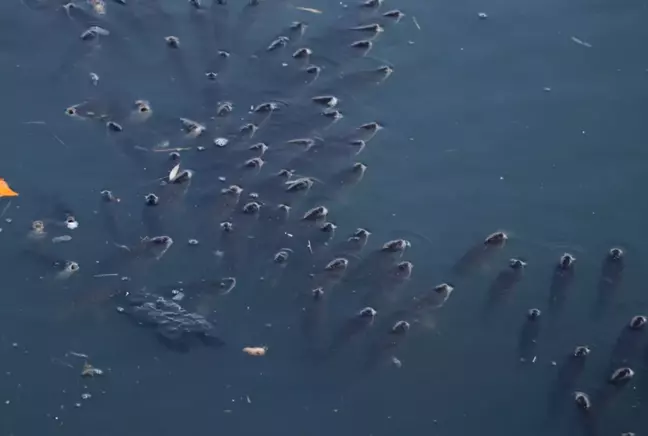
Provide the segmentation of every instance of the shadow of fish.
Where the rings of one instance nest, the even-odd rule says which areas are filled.
[[[524,364],[535,362],[537,355],[537,342],[539,337],[541,325],[540,310],[536,309],[531,309],[527,314],[526,319],[519,334],[518,345],[518,361]]]
[[[585,368],[587,357],[590,352],[589,347],[583,346],[578,346],[574,351],[564,358],[558,369],[556,379],[551,388],[548,397],[546,422],[555,422],[563,414],[565,409],[572,400],[572,392],[574,392],[578,380]]]
[[[508,266],[504,269],[500,271],[491,284],[488,291],[488,295],[486,303],[486,308],[487,312],[494,310],[499,305],[510,297],[511,293],[515,287],[523,277],[526,264],[524,261],[514,258],[509,260]]]
[[[477,244],[469,249],[455,264],[452,269],[453,273],[461,277],[465,276],[485,267],[490,259],[503,248],[508,238],[506,234],[502,232],[495,232],[487,237],[482,243]]]
[[[631,365],[637,362],[640,358],[640,350],[641,344],[646,335],[646,324],[645,317],[637,316],[631,319],[629,323],[624,326],[618,336],[610,355],[608,367],[608,372],[611,372],[615,369],[621,366]]]
[[[363,372],[367,373],[375,369],[378,365],[386,360],[387,355],[392,354],[406,338],[410,328],[410,323],[404,320],[400,320],[395,323],[385,332],[383,328],[381,336],[370,344],[366,354],[362,368]]]
[[[368,306],[358,311],[346,319],[338,329],[334,332],[327,349],[326,357],[329,358],[335,354],[342,348],[351,342],[355,338],[367,330],[373,327],[377,313],[375,309]]]
[[[625,266],[625,260],[623,257],[623,252],[619,249],[613,248],[606,256],[602,262],[600,272],[597,289],[597,298],[593,308],[592,314],[596,318],[604,315],[612,301],[615,297],[622,280]]]
[[[551,279],[548,307],[555,311],[559,311],[563,308],[566,298],[566,293],[574,278],[574,271],[570,269],[569,270],[565,270],[557,266],[553,271]]]

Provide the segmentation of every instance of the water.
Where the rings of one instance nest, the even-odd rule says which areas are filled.
[[[141,165],[117,151],[97,124],[77,123],[62,114],[65,107],[83,100],[94,89],[85,78],[90,69],[100,74],[100,88],[114,90],[115,100],[151,99],[156,114],[205,120],[185,91],[154,75],[161,64],[170,69],[165,50],[144,39],[134,49],[140,64],[107,55],[53,80],[52,74],[66,49],[75,45],[80,30],[55,32],[66,22],[29,9],[17,1],[0,6],[4,115],[0,173],[21,196],[0,201],[12,223],[2,222],[3,294],[0,428],[5,435],[45,432],[112,434],[118,431],[167,434],[190,430],[249,434],[270,431],[317,434],[336,432],[373,435],[427,431],[439,434],[490,433],[616,434],[645,431],[646,338],[639,336],[638,351],[630,357],[636,377],[586,420],[569,400],[571,389],[589,392],[596,406],[616,339],[631,316],[648,311],[643,291],[645,211],[638,189],[647,180],[643,170],[648,69],[644,46],[646,9],[644,3],[562,2],[494,2],[434,3],[407,1],[384,6],[400,8],[408,15],[377,42],[370,55],[393,63],[396,72],[379,87],[359,93],[350,88],[341,109],[349,108],[340,131],[375,119],[385,125],[358,158],[369,167],[362,181],[330,205],[337,241],[359,226],[372,230],[368,250],[396,236],[409,238],[413,245],[402,258],[414,262],[414,272],[399,301],[404,302],[445,280],[456,286],[444,308],[420,317],[402,342],[369,371],[361,369],[369,346],[381,337],[390,307],[381,309],[369,335],[361,333],[329,360],[314,363],[309,344],[302,331],[302,308],[309,308],[307,280],[289,274],[277,289],[267,289],[252,280],[270,267],[256,252],[242,250],[252,265],[225,299],[209,293],[204,305],[215,310],[216,330],[226,345],[219,349],[195,345],[187,354],[167,349],[156,338],[154,330],[135,325],[114,309],[118,301],[108,296],[125,287],[146,284],[149,291],[198,278],[218,279],[225,273],[216,267],[206,229],[184,218],[205,215],[192,209],[166,208],[163,222],[176,242],[150,271],[125,284],[114,277],[92,278],[92,272],[115,273],[93,263],[116,251],[103,223],[99,190],[110,189],[121,198],[119,219],[128,245],[146,234],[141,222],[142,196],[159,188],[153,182],[172,166],[165,153],[147,155]],[[70,205],[82,225],[72,232],[59,227],[48,237],[70,233],[72,242],[48,246],[48,252],[80,262],[81,272],[62,282],[45,276],[53,271],[23,251],[30,222],[51,213],[54,194]],[[290,20],[307,19],[315,32],[344,11],[321,1],[303,5],[323,10],[321,16],[282,6],[258,20],[242,47],[263,48]],[[508,243],[484,267],[463,279],[452,275],[452,265],[469,249],[498,228],[511,234]],[[311,312],[314,325],[332,333],[360,307],[352,286],[342,283],[331,296],[327,313]],[[622,246],[627,254],[622,282],[600,311],[596,301],[601,262],[611,246]],[[486,306],[490,285],[511,256],[528,261],[523,277],[493,309]],[[593,348],[580,377],[558,397],[552,397],[559,369],[576,344]],[[565,250],[576,255],[575,274],[560,307],[548,304],[554,265]],[[187,5],[166,5],[174,31],[153,26],[141,33],[155,38],[176,33],[186,45],[195,40]],[[518,353],[527,309],[542,309],[534,363],[520,363]],[[248,87],[255,75],[228,76],[232,99],[255,104],[272,97]],[[80,379],[83,359],[65,355],[71,350],[88,354],[92,364],[107,371],[102,378]],[[268,345],[265,357],[245,356],[241,347]],[[200,74],[197,51],[186,50],[190,74]],[[198,170],[185,204],[195,204],[194,188],[205,185]],[[202,158],[191,155],[183,164],[196,166]],[[293,271],[305,272],[307,262],[293,264]],[[185,244],[192,236],[202,242],[196,247]],[[402,362],[401,369],[389,361],[392,354]],[[119,7],[109,2],[109,15]]]

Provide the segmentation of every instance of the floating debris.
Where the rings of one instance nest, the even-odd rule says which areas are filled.
[[[62,236],[53,237],[51,241],[53,243],[55,243],[68,242],[72,240],[72,237],[69,235],[60,235]]]
[[[578,38],[572,35],[571,40],[574,42],[585,47],[590,48],[593,46],[589,43]]]
[[[308,12],[315,14],[321,14],[324,12],[318,9],[307,7],[298,6],[294,6],[295,8],[295,9],[303,11]]]
[[[85,362],[81,374],[82,377],[92,377],[100,375],[103,375],[103,370],[94,367],[90,364],[87,362]]]
[[[262,346],[264,347],[244,347],[242,351],[247,354],[253,356],[264,356],[266,353],[268,349],[266,346]]]

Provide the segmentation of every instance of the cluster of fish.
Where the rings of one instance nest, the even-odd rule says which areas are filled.
[[[122,199],[109,189],[100,192],[106,229],[118,252],[100,266],[124,276],[118,309],[140,324],[154,326],[167,345],[184,348],[191,342],[221,345],[209,307],[190,310],[181,305],[193,291],[219,297],[231,294],[235,288],[259,288],[259,278],[266,287],[299,289],[304,319],[303,331],[319,357],[329,357],[359,334],[371,328],[380,336],[371,347],[367,361],[370,366],[388,356],[413,327],[445,305],[455,286],[445,282],[403,300],[401,291],[412,276],[413,264],[402,257],[411,245],[407,239],[393,239],[372,250],[366,248],[371,232],[360,227],[341,241],[335,239],[337,226],[330,213],[350,189],[363,179],[367,166],[356,158],[383,128],[381,122],[369,120],[349,128],[343,121],[357,115],[362,94],[384,83],[394,72],[393,66],[370,55],[376,43],[385,39],[405,15],[400,11],[384,9],[382,0],[370,0],[345,7],[342,15],[311,36],[308,22],[294,21],[259,46],[249,47],[246,37],[256,18],[271,8],[288,8],[285,3],[252,0],[242,8],[233,30],[228,19],[232,9],[225,0],[189,1],[191,30],[197,33],[198,49],[172,33],[174,18],[155,0],[135,2],[117,1],[108,6],[101,0],[58,3],[48,0],[23,0],[33,10],[60,16],[80,35],[63,64],[74,69],[56,72],[55,78],[84,73],[90,84],[87,99],[64,110],[71,120],[95,124],[114,148],[140,167],[161,168],[155,190],[141,193],[142,214],[137,220],[146,236],[134,242],[124,231],[127,218]],[[193,107],[192,118],[154,107],[153,100],[121,98],[120,90],[103,90],[102,77],[92,67],[104,57],[118,56],[133,71],[145,60],[131,55],[127,42],[133,36],[150,51],[151,60],[170,94]],[[174,243],[172,235],[185,234],[188,228],[213,230],[199,241],[191,238],[188,245],[206,246],[215,254],[219,276],[174,286],[170,296],[138,287],[149,280],[149,267],[164,256]],[[358,309],[321,345],[321,322],[334,289],[343,285],[360,297]],[[508,235],[497,231],[468,251],[455,267],[456,275],[467,274],[505,245]],[[489,291],[488,306],[493,307],[522,277],[527,262],[512,258],[507,268],[497,276]],[[550,306],[559,306],[573,276],[575,257],[565,253],[556,265],[551,287]],[[601,282],[604,295],[619,282],[623,269],[624,251],[613,247],[605,259]],[[531,309],[520,343],[534,343],[541,311]],[[620,386],[634,375],[633,369],[620,364],[611,371],[610,384]],[[68,277],[80,270],[78,262],[57,260],[58,276]],[[70,209],[65,207],[56,220],[72,231],[79,225]],[[633,335],[643,329],[647,318],[637,315],[627,329]],[[588,395],[578,391],[573,395],[578,405],[587,411],[591,405]],[[589,353],[589,348],[580,345],[569,360],[581,363]],[[33,223],[32,236],[44,235],[44,219]],[[262,270],[260,278],[249,273]]]
[[[600,416],[611,398],[635,376],[635,371],[629,366],[641,363],[641,344],[648,319],[645,315],[636,315],[623,327],[618,337],[607,370],[607,384],[599,389],[592,400],[589,394],[575,389],[577,380],[584,370],[586,361],[592,350],[588,345],[578,345],[566,358],[559,369],[556,386],[550,397],[551,416],[555,417],[557,405],[570,395],[578,408],[586,412],[584,424],[591,430],[595,424],[595,418]],[[599,293],[593,315],[599,316],[620,285],[625,267],[625,251],[619,247],[613,247],[606,254],[602,262],[598,284]],[[496,305],[511,295],[511,292],[523,277],[527,262],[518,258],[510,258],[507,267],[499,272],[489,287],[486,303],[487,313],[494,309]],[[570,253],[563,253],[553,268],[548,303],[549,311],[561,310],[568,289],[574,279],[576,257]],[[460,276],[473,272],[485,263],[495,251],[503,247],[508,239],[507,233],[497,232],[486,238],[483,245],[478,245],[467,252],[455,266],[454,271]],[[536,347],[538,343],[542,311],[536,307],[528,310],[519,338],[519,357],[521,362],[536,362]],[[631,436],[635,433],[624,433],[625,436]],[[592,414],[592,409],[598,413]]]
[[[228,18],[233,9],[223,1],[188,3],[192,31],[199,32],[198,65],[192,65],[194,37],[189,44],[169,32],[175,28],[174,17],[157,1],[107,4],[100,0],[57,2],[50,0],[26,0],[25,5],[38,12],[52,15],[80,34],[52,78],[57,80],[88,75],[87,99],[64,110],[69,119],[102,128],[109,145],[139,167],[165,166],[154,192],[142,192],[142,237],[135,241],[125,232],[128,215],[116,190],[101,190],[102,214],[116,253],[100,263],[101,271],[116,271],[130,282],[119,285],[129,290],[119,292],[120,310],[141,324],[155,325],[165,340],[183,345],[192,338],[215,338],[208,308],[197,313],[181,308],[180,302],[195,286],[221,296],[240,286],[253,266],[264,268],[263,280],[269,287],[280,287],[291,264],[296,276],[308,277],[314,300],[319,301],[347,276],[362,281],[360,271],[377,271],[376,261],[386,268],[388,285],[380,286],[382,294],[410,277],[412,263],[396,261],[410,244],[404,240],[393,240],[358,264],[358,274],[346,274],[366,244],[371,232],[360,227],[342,243],[333,242],[337,227],[328,211],[364,177],[367,166],[356,158],[383,127],[380,122],[370,121],[354,126],[343,126],[345,104],[350,115],[364,92],[381,85],[395,71],[391,65],[370,55],[375,43],[405,16],[401,11],[383,9],[383,1],[373,0],[345,6],[341,15],[311,37],[306,21],[293,21],[260,47],[248,47],[244,33],[267,8],[289,8],[282,2],[249,1],[240,12],[232,30]],[[112,68],[132,57],[127,44],[150,44],[160,50],[150,52],[161,82],[169,79],[168,92],[176,92],[195,109],[191,118],[155,109],[152,100],[138,99],[131,103],[120,96],[130,90],[103,89],[104,75],[93,68],[109,60]],[[216,230],[200,241],[190,238],[189,245],[206,245],[216,254],[221,277],[175,287],[172,295],[160,295],[135,286],[146,281],[148,268],[171,248],[175,234],[194,228]],[[35,220],[30,231],[31,240],[45,242],[51,222],[73,230],[79,224],[68,206],[56,204],[56,218]],[[78,262],[56,259],[57,277],[68,277],[80,270]],[[138,68],[137,60],[127,65],[131,72]],[[374,308],[360,313],[375,313]],[[158,33],[159,39],[148,39]]]

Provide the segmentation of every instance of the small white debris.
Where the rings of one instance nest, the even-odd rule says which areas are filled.
[[[95,73],[94,72],[90,72],[89,75],[91,83],[95,86],[97,86],[99,80],[99,76]]]
[[[221,176],[217,178],[219,179],[218,180],[223,183],[226,182],[226,177],[222,176]]]
[[[92,276],[95,278],[112,277],[116,277],[120,275],[117,273],[104,273],[102,274],[97,274]]]
[[[199,241],[196,239],[189,239],[188,242],[188,244],[194,246],[199,244]]]
[[[125,309],[123,307],[119,306],[117,306],[116,309],[117,312],[120,313],[124,313]]]
[[[82,392],[81,397],[83,400],[87,400],[91,398],[93,396],[89,393],[83,393]]]
[[[173,295],[172,300],[177,301],[181,301],[184,299],[185,295],[183,292],[177,290],[173,290],[175,291],[174,297]]]
[[[79,225],[78,221],[74,220],[70,220],[72,221],[66,221],[66,227],[71,230],[77,229]]]
[[[585,47],[590,48],[593,46],[589,43],[578,38],[572,35],[571,40],[574,42]]]
[[[402,363],[396,356],[392,356],[391,359],[392,363],[398,368],[400,368],[402,367]]]
[[[479,18],[483,20],[487,19],[488,17],[487,13],[483,12],[479,12],[478,15]]]
[[[86,359],[88,359],[89,356],[86,354],[72,351],[68,351],[66,354],[66,356],[71,356]]]
[[[545,92],[551,92],[552,89],[549,87],[544,87],[543,90]]]
[[[60,235],[62,236],[53,237],[51,241],[52,243],[56,243],[67,242],[71,241],[72,237],[69,235]]]

